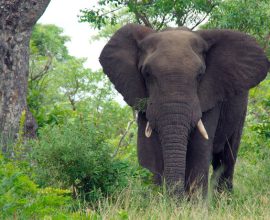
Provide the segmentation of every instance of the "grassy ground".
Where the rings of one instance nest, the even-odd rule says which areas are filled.
[[[240,157],[237,162],[234,185],[234,190],[232,194],[225,193],[221,194],[215,194],[210,188],[209,193],[208,200],[203,200],[198,197],[191,201],[176,201],[166,195],[163,189],[143,182],[139,179],[135,179],[129,186],[120,192],[117,192],[109,198],[102,199],[92,205],[79,201],[73,201],[68,196],[65,203],[62,191],[59,193],[49,188],[45,189],[40,189],[26,176],[16,168],[12,167],[11,163],[2,163],[2,169],[0,169],[0,219],[90,219],[97,220],[101,219],[122,220],[126,219],[137,220],[144,219],[148,220],[153,219],[187,219],[202,220],[209,219],[217,220],[222,219],[226,220],[233,219],[261,219],[270,220],[270,161],[268,156],[263,160],[252,160],[252,154],[247,157]]]
[[[247,126],[243,136],[238,159],[236,164],[234,184],[234,189],[233,193],[216,194],[209,188],[208,200],[203,200],[198,197],[191,201],[175,201],[166,194],[163,189],[142,181],[141,178],[146,178],[149,176],[141,170],[138,175],[131,175],[126,177],[130,180],[130,185],[120,192],[114,192],[116,188],[111,188],[114,194],[107,198],[103,198],[93,204],[86,203],[79,200],[72,200],[69,184],[64,191],[50,184],[47,188],[43,188],[35,183],[29,176],[33,177],[32,172],[27,162],[22,168],[20,161],[16,161],[5,160],[0,154],[0,219],[84,219],[101,220],[99,219],[122,220],[129,219],[133,220],[180,219],[209,220],[252,219],[261,219],[270,220],[270,148],[268,135],[269,127],[262,129],[263,133],[259,130],[258,123],[254,122],[251,126]],[[74,138],[70,133],[65,133],[61,136],[52,132],[52,141],[44,142],[38,141],[39,146],[43,143],[43,148],[47,147],[58,140],[59,146],[54,144],[53,146],[63,147],[65,153],[68,148],[69,138]],[[52,162],[55,155],[60,155],[60,151],[50,155],[48,151],[44,151],[44,160],[45,166],[43,171],[52,171],[47,169],[50,161]],[[77,143],[84,143],[86,135],[78,128],[77,142],[72,145],[77,146],[81,146]],[[77,155],[71,153],[73,149],[64,154],[72,159]],[[79,156],[88,151],[88,149],[80,147],[80,152]],[[96,163],[90,167],[88,162],[85,162],[90,169],[99,168]],[[113,187],[117,184],[112,181],[103,180],[109,184],[114,183]],[[114,175],[110,175],[114,180],[119,181]],[[78,170],[74,170],[74,174],[78,175]],[[119,169],[119,176],[124,175]],[[48,131],[44,137],[48,139]],[[101,179],[106,175],[100,174]],[[80,157],[78,161],[83,161]],[[66,167],[70,167],[68,162]],[[270,125],[267,121],[266,126]],[[99,157],[96,161],[100,161]],[[53,171],[49,174],[53,175]]]
[[[86,206],[81,208],[81,218],[100,219],[167,219],[211,219],[215,220],[220,219],[270,219],[270,161],[266,160],[256,164],[252,164],[246,160],[239,158],[237,165],[235,176],[234,192],[231,194],[225,194],[217,195],[210,192],[208,201],[204,202],[199,199],[195,202],[188,201],[176,202],[164,195],[160,190],[152,189],[148,186],[143,186],[140,182],[132,183],[130,187],[118,194],[114,200],[110,199],[101,200],[96,207]]]

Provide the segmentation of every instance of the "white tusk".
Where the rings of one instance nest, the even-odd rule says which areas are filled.
[[[145,131],[145,135],[148,139],[151,135],[152,133],[152,128],[150,126],[148,120],[146,126]]]
[[[202,136],[207,140],[209,139],[207,132],[203,124],[201,118],[198,122],[197,126]]]

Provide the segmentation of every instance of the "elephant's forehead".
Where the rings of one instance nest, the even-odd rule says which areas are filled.
[[[171,31],[167,31],[155,33],[150,35],[143,40],[142,40],[141,44],[140,44],[142,48],[147,50],[148,49],[167,48],[171,48],[180,47],[184,49],[184,48],[193,47],[198,47],[203,44],[202,39],[196,34],[190,31],[178,30],[169,30]]]
[[[161,72],[179,72],[192,73],[197,72],[197,70],[202,64],[202,60],[200,55],[203,50],[205,42],[196,34],[190,31],[178,30],[172,30],[151,34],[141,42],[142,52],[141,61],[144,65],[148,64],[152,69],[152,71],[156,73]]]

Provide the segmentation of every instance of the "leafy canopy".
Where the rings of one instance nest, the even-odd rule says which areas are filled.
[[[205,28],[212,28],[233,29],[248,33],[256,37],[259,42],[266,52],[270,55],[269,45],[270,35],[270,0],[262,0],[258,1],[250,0],[228,0],[219,5],[219,7],[215,7],[212,12],[208,22],[205,26]]]
[[[222,0],[208,0],[210,1],[200,0],[191,1],[189,0],[181,0],[177,1],[173,0],[140,0],[142,1],[134,0],[102,0],[98,2],[98,6],[91,9],[80,10],[82,14],[80,18],[80,22],[88,22],[95,28],[102,29],[109,24],[113,26],[119,23],[135,22],[159,30],[167,26],[168,25],[187,26],[193,29],[203,22],[207,17],[214,7],[218,5]]]

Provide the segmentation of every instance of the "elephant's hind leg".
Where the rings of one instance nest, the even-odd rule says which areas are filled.
[[[213,171],[212,182],[214,182],[214,185],[218,192],[228,191],[232,191],[233,187],[233,177],[236,160],[241,138],[242,128],[233,133],[233,134],[230,138],[225,141],[224,147],[222,151],[213,155],[212,161]]]
[[[213,169],[212,184],[214,181],[214,187],[220,192],[227,190],[231,191],[233,187],[233,179],[234,169],[237,157],[238,149],[240,144],[241,136],[244,124],[247,109],[248,93],[244,93],[230,99],[222,104],[222,106],[219,123],[215,137],[213,148],[213,154],[212,163]]]

